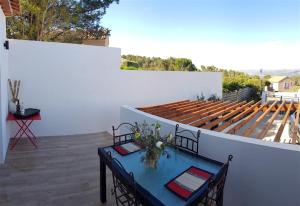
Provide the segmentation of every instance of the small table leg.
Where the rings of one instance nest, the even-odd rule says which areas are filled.
[[[106,166],[105,162],[104,162],[102,157],[100,155],[100,201],[103,203],[107,202],[106,201]]]
[[[33,121],[34,120],[20,120],[20,122],[17,120],[15,120],[15,121],[19,127],[19,129],[15,136],[14,135],[14,140],[10,149],[13,150],[16,145],[17,145],[24,133],[25,135],[34,146],[36,148],[38,148],[36,143],[35,142],[32,138],[36,139],[35,135],[32,132],[29,128]]]

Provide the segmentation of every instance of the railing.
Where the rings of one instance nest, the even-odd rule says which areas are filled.
[[[284,92],[277,93],[269,92],[267,94],[267,99],[270,100],[280,100],[293,101],[295,103],[299,103],[300,101],[300,95],[299,93],[287,92],[282,93]]]

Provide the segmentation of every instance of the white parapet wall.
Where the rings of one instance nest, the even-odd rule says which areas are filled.
[[[5,158],[8,145],[9,141],[9,131],[7,131],[7,127],[6,120],[8,112],[8,108],[7,103],[8,99],[7,88],[8,66],[8,50],[5,49],[3,45],[6,39],[6,19],[0,5],[0,101],[1,99],[0,106],[0,163],[3,163]]]
[[[94,133],[111,130],[111,125],[119,123],[120,106],[124,104],[140,106],[144,106],[194,98],[202,93],[206,96],[213,94],[222,95],[222,73],[188,72],[130,71],[120,71],[121,49],[95,46],[15,40],[10,40],[9,61],[9,78],[21,80],[20,97],[25,106],[41,109],[42,121],[34,122],[32,126],[34,132],[39,136],[49,136]],[[11,128],[13,133],[16,128]]]
[[[233,160],[230,165],[225,189],[224,206],[293,206],[300,205],[300,150],[300,146],[296,145],[291,145],[265,141],[233,135],[215,132],[209,130],[201,129],[199,148],[200,154],[219,161],[225,162],[229,153],[234,156]],[[146,121],[150,123],[158,122],[162,125],[161,134],[163,135],[167,134],[171,131],[174,134],[176,122],[145,113],[128,106],[122,106],[120,116],[121,122],[141,122]],[[188,125],[180,124],[180,128],[187,129],[196,133],[199,129]]]

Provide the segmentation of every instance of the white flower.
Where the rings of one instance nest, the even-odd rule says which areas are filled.
[[[162,148],[161,147],[163,143],[164,142],[158,141],[156,144],[157,149],[158,148]]]

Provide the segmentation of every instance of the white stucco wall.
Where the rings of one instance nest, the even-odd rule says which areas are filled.
[[[207,157],[220,161],[225,162],[229,153],[234,156],[233,161],[231,162],[225,188],[224,206],[293,206],[300,205],[300,150],[300,146],[296,145],[291,145],[265,141],[220,133],[207,130],[201,129],[201,133],[199,147],[199,153]],[[150,122],[159,122],[162,127],[161,131],[162,135],[167,134],[171,131],[175,131],[176,122],[148,114],[124,105],[121,109],[121,122],[141,122],[145,121]],[[180,125],[182,129],[186,129],[197,132],[198,128],[187,125]]]
[[[7,89],[8,69],[8,51],[4,48],[3,44],[6,39],[6,20],[3,12],[0,5],[0,97],[1,101],[0,106],[0,123],[1,121],[0,130],[1,135],[0,140],[0,163],[3,163],[5,159],[8,144],[9,140],[9,135],[7,129],[7,124],[6,120],[8,108],[8,103],[7,105],[8,99]]]
[[[275,90],[273,91],[278,91],[279,89],[279,83],[272,83],[272,88]]]
[[[48,136],[93,133],[108,130],[110,131],[111,125],[119,123],[120,106],[124,104],[143,106],[193,98],[198,94],[210,95],[214,93],[220,96],[222,95],[222,73],[180,72],[131,71],[120,71],[121,50],[117,48],[56,43],[10,40],[9,61],[9,78],[21,80],[21,86],[20,97],[24,103],[25,107],[32,107],[41,109],[42,121],[34,123],[32,128],[38,136]]]

